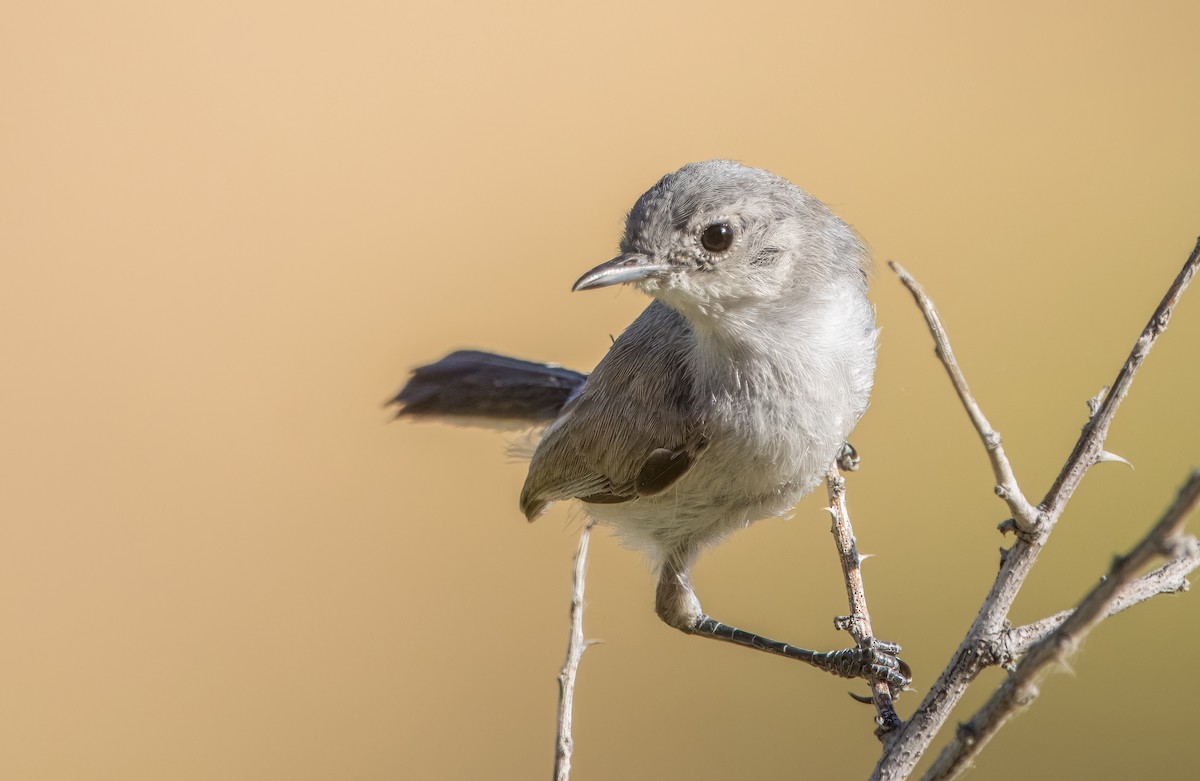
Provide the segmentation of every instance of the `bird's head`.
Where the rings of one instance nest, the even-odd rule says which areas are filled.
[[[853,231],[818,201],[786,180],[765,171],[722,159],[690,164],[664,177],[640,198],[628,215],[618,256],[584,274],[575,284],[573,290],[586,290],[628,282],[689,317],[714,317],[749,306],[783,301],[802,304],[809,291],[823,281],[850,276],[860,285],[868,262],[866,252]]]

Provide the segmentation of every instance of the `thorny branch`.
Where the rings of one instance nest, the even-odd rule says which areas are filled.
[[[865,595],[861,571],[862,558],[858,552],[846,502],[845,482],[835,465],[829,472],[826,478],[832,521],[832,531],[837,548],[845,582],[850,612],[849,616],[840,617],[835,621],[838,627],[849,632],[858,647],[864,648],[875,642]],[[887,682],[872,679],[869,683],[872,691],[872,699],[877,711],[876,722],[878,726],[877,733],[881,738],[899,727],[901,722],[894,709],[892,693]]]
[[[582,623],[583,614],[586,562],[592,523],[587,523],[581,531],[579,545],[574,559],[572,596],[570,610],[570,633],[566,657],[558,677],[559,691],[558,723],[554,769],[554,781],[568,781],[573,749],[572,724],[574,687],[578,668],[582,655],[588,644],[584,638]]]
[[[1200,240],[1195,247],[1142,332],[1116,378],[1085,425],[1072,453],[1039,506],[1050,517],[1056,520],[1080,483],[1087,470],[1096,463],[1115,459],[1103,449],[1109,426],[1118,408],[1128,393],[1134,377],[1159,337],[1166,329],[1175,307],[1200,265]]]
[[[1119,591],[1102,617],[1107,618],[1161,594],[1174,594],[1189,590],[1187,576],[1200,567],[1200,550],[1189,552],[1135,580]],[[1008,667],[1025,655],[1032,646],[1060,626],[1075,610],[1069,609],[1029,624],[1006,629],[997,640],[988,645],[987,653],[992,663]]]
[[[1107,577],[1101,580],[1058,627],[1034,643],[1015,670],[993,694],[987,703],[966,723],[960,726],[954,738],[924,777],[925,781],[940,781],[954,777],[971,762],[1017,708],[1030,703],[1038,694],[1037,681],[1049,667],[1070,657],[1090,631],[1110,613],[1123,588],[1132,582],[1139,571],[1156,558],[1196,557],[1200,552],[1200,542],[1195,537],[1182,535],[1183,523],[1200,499],[1200,470],[1192,472],[1172,504],[1157,524],[1128,554],[1116,558]]]
[[[1134,377],[1159,336],[1165,330],[1176,304],[1200,265],[1200,246],[1198,242],[1141,334],[1109,391],[1088,405],[1092,412],[1069,458],[1048,493],[1032,515],[1011,478],[1012,470],[1000,447],[999,438],[991,428],[969,391],[949,348],[949,342],[931,301],[911,276],[896,264],[890,264],[913,295],[926,319],[938,347],[937,352],[988,451],[998,483],[997,492],[1013,511],[1018,540],[1003,553],[1001,568],[981,608],[960,645],[923,702],[887,743],[871,779],[907,779],[978,672],[995,661],[988,644],[1007,630],[1007,616],[1018,593],[1070,497],[1091,465],[1114,458],[1103,450],[1109,426]],[[1115,606],[1106,598],[1090,621],[1098,621]],[[1074,625],[1079,609],[1063,620],[1063,626]],[[1041,643],[1057,636],[1061,629],[1052,631]]]

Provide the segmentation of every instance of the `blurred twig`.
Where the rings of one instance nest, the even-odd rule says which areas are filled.
[[[586,563],[589,540],[593,523],[589,522],[582,529],[573,567],[573,584],[570,611],[570,632],[566,656],[558,677],[559,693],[558,723],[554,769],[554,781],[566,781],[569,777],[573,747],[572,724],[574,686],[581,657],[588,644],[584,638],[582,622],[583,616]]]

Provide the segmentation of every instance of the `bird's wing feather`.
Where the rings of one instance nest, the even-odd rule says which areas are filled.
[[[589,378],[584,387],[545,434],[534,455],[521,498],[521,509],[531,520],[554,501],[575,498],[594,503],[622,502],[661,492],[683,476],[707,446],[703,417],[695,415],[697,402],[686,362],[694,341],[684,317],[657,302],[650,305],[619,338]]]

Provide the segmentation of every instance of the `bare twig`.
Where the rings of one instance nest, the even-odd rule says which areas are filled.
[[[1190,587],[1186,577],[1200,567],[1200,547],[1190,553],[1177,558],[1130,583],[1117,594],[1103,618],[1109,617],[1162,594],[1173,594],[1185,591]],[[1075,610],[1066,610],[1032,623],[1007,629],[989,648],[991,663],[1007,666],[1017,662],[1037,642],[1059,627]]]
[[[1003,633],[1011,606],[1031,570],[1045,542],[1086,470],[1102,458],[1104,439],[1115,411],[1158,336],[1166,329],[1171,313],[1200,263],[1199,241],[1141,334],[1108,394],[1090,407],[1095,407],[1062,471],[1039,507],[1032,530],[1027,528],[1002,555],[1001,569],[959,648],[915,712],[885,746],[884,752],[872,775],[871,779],[907,779],[979,671],[989,664],[989,642]],[[1000,440],[987,434],[990,430],[969,393],[948,348],[945,333],[933,309],[922,306],[942,360],[990,455],[1001,489],[1011,469],[1000,470],[995,463]],[[912,277],[892,263],[902,280]],[[913,293],[920,305],[924,296]],[[1012,495],[1001,497],[1008,503]]]
[[[1181,532],[1185,520],[1200,500],[1200,469],[1191,473],[1172,504],[1157,524],[1129,553],[1114,560],[1109,575],[1098,583],[1059,627],[1034,644],[1015,670],[970,721],[960,726],[954,738],[924,777],[925,781],[939,781],[952,778],[968,765],[1015,711],[1035,699],[1038,693],[1037,682],[1050,666],[1068,659],[1094,626],[1113,610],[1115,603],[1125,586],[1131,584],[1139,571],[1156,558],[1165,556],[1173,560],[1200,555],[1200,543],[1193,537],[1182,537]]]
[[[865,649],[875,642],[861,574],[861,558],[858,552],[845,498],[845,482],[834,465],[829,472],[826,479],[832,519],[832,531],[837,548],[844,578],[851,615],[837,618],[837,627],[848,631],[858,646]],[[877,734],[882,738],[900,726],[900,720],[894,709],[892,694],[888,683],[873,679],[869,681],[872,692],[872,699],[877,711],[876,722],[878,726]]]
[[[1112,419],[1128,392],[1133,379],[1159,336],[1165,331],[1175,307],[1200,265],[1200,239],[1142,332],[1116,378],[1086,423],[1073,451],[1040,505],[1044,512],[1056,519],[1090,467],[1103,460],[1111,460],[1104,451],[1104,444]]]
[[[574,561],[572,594],[570,612],[570,634],[566,657],[558,677],[559,691],[558,725],[554,769],[554,781],[568,781],[573,748],[572,724],[574,687],[578,668],[582,655],[587,646],[582,625],[587,551],[592,525],[589,521],[583,528]]]
[[[991,463],[996,481],[995,492],[1008,506],[1014,521],[1022,531],[1032,533],[1039,525],[1039,513],[1024,496],[1018,485],[1010,463],[1002,446],[1000,434],[990,424],[970,391],[965,378],[955,359],[948,337],[933,304],[919,283],[901,266],[893,261],[888,263],[913,296],[924,315],[935,342],[935,351],[947,371],[953,386],[984,445]]]

